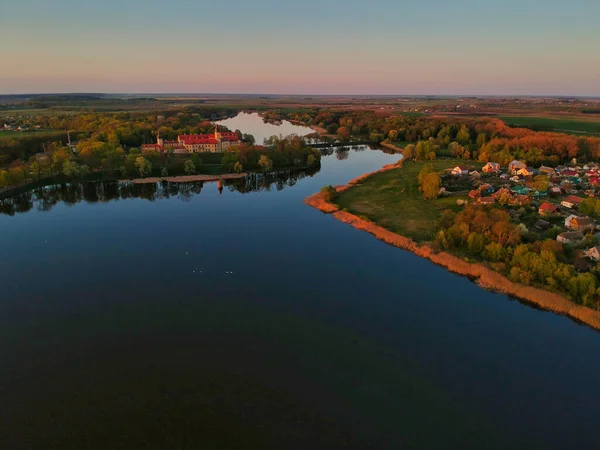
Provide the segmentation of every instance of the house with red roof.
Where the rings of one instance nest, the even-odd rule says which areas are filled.
[[[558,211],[558,206],[548,202],[544,202],[540,206],[538,210],[538,213],[543,216],[546,215],[552,214]]]
[[[565,198],[562,200],[561,205],[567,208],[571,209],[579,205],[583,200],[583,198],[572,195],[570,195]]]

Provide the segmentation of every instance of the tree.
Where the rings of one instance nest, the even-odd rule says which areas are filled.
[[[79,166],[79,174],[81,178],[83,178],[89,175],[91,171],[90,167],[87,165],[83,164]]]
[[[307,164],[310,168],[311,167],[315,164],[315,159],[314,155],[310,154],[309,154],[307,158]]]
[[[548,190],[549,186],[549,181],[547,176],[543,175],[538,175],[534,177],[533,183],[533,187],[536,191],[541,192],[545,192]]]
[[[166,167],[163,167],[161,171],[161,177],[168,177],[168,171]]]
[[[469,129],[466,125],[462,124],[460,129],[456,137],[456,141],[461,144],[463,145],[467,145],[471,143],[471,138]]]
[[[406,146],[405,146],[402,152],[403,158],[403,159],[408,160],[414,158],[415,147],[414,144],[410,144]]]
[[[147,159],[141,156],[137,156],[135,160],[135,165],[141,177],[144,177],[150,174],[152,170],[152,163]]]
[[[243,171],[243,165],[238,161],[236,161],[233,166],[233,168],[234,172],[239,174],[240,173]]]
[[[341,140],[344,141],[348,141],[350,137],[350,130],[346,127],[340,127],[337,129],[337,133]]]
[[[246,134],[246,133],[242,135],[242,141],[251,145],[254,145],[256,141],[255,142],[255,137],[251,134]]]
[[[441,185],[441,178],[437,172],[433,172],[426,175],[423,181],[422,191],[423,191],[424,198],[429,199],[434,199],[438,197]]]
[[[29,163],[29,168],[32,174],[39,180],[41,175],[42,171],[41,167],[37,160],[33,161]]]
[[[68,177],[74,178],[79,176],[80,172],[80,170],[79,166],[76,162],[68,160],[68,161],[64,162],[63,167],[63,174]]]
[[[421,170],[418,175],[418,183],[420,187],[423,185],[426,176],[431,173],[436,171],[433,165],[434,164],[426,164]]]
[[[483,235],[471,231],[467,240],[467,246],[470,253],[475,256],[479,255],[483,251],[485,243]]]
[[[330,186],[324,186],[320,191],[325,201],[330,202],[337,196],[337,191],[333,186],[329,185]]]
[[[184,171],[187,175],[191,175],[195,173],[196,171],[196,166],[192,160],[186,160],[184,164]]]
[[[265,172],[271,170],[273,166],[272,160],[266,155],[261,155],[258,164]]]

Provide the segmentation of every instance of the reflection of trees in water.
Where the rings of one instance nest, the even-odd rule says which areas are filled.
[[[177,198],[182,201],[189,201],[196,195],[200,194],[204,186],[204,182],[176,183],[162,182],[143,184],[111,182],[102,182],[73,183],[47,186],[23,193],[0,201],[0,214],[14,215],[18,213],[25,213],[35,208],[39,211],[49,211],[60,202],[70,206],[84,201],[88,203],[105,203],[122,199],[139,198],[151,201],[172,198]],[[269,173],[255,173],[239,179],[223,180],[224,185],[231,191],[237,191],[243,193],[272,189],[274,187],[279,191],[287,187],[294,186],[299,180],[308,176],[312,177],[321,169],[317,167],[301,171],[284,171]],[[217,183],[213,184],[217,189]]]
[[[350,148],[348,147],[338,147],[340,148],[336,148],[335,152],[337,160],[347,160],[349,156]]]

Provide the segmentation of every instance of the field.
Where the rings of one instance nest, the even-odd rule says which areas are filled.
[[[439,199],[432,202],[425,200],[418,188],[418,174],[426,163],[422,162],[406,162],[402,168],[376,174],[368,178],[359,185],[352,187],[339,195],[335,202],[342,208],[346,209],[353,214],[366,217],[377,224],[396,233],[413,238],[417,242],[430,240],[434,237],[437,224],[443,209],[456,204],[456,198]],[[434,167],[439,171],[457,166],[457,160],[446,159],[433,161]],[[480,168],[481,164],[473,163],[474,167]]]
[[[600,135],[600,118],[593,120],[564,119],[540,117],[512,116],[501,116],[500,118],[510,126],[525,127],[533,129],[537,131],[553,131],[570,134],[593,135]]]

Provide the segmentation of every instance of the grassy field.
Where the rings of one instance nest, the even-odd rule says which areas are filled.
[[[358,216],[364,216],[389,230],[412,238],[417,241],[425,241],[430,240],[434,237],[438,221],[444,208],[455,208],[457,197],[439,199],[432,202],[424,200],[419,190],[417,177],[426,162],[406,162],[402,168],[373,175],[357,186],[351,188],[339,195],[336,202],[339,206]],[[457,160],[446,159],[433,162],[435,168],[439,171],[457,166]],[[482,164],[472,163],[473,167],[481,168]]]
[[[519,117],[505,116],[499,117],[508,124],[512,126],[532,128],[537,131],[555,131],[570,134],[593,135],[600,135],[600,119],[592,120],[560,119],[556,118],[534,117],[527,117],[523,116]]]

